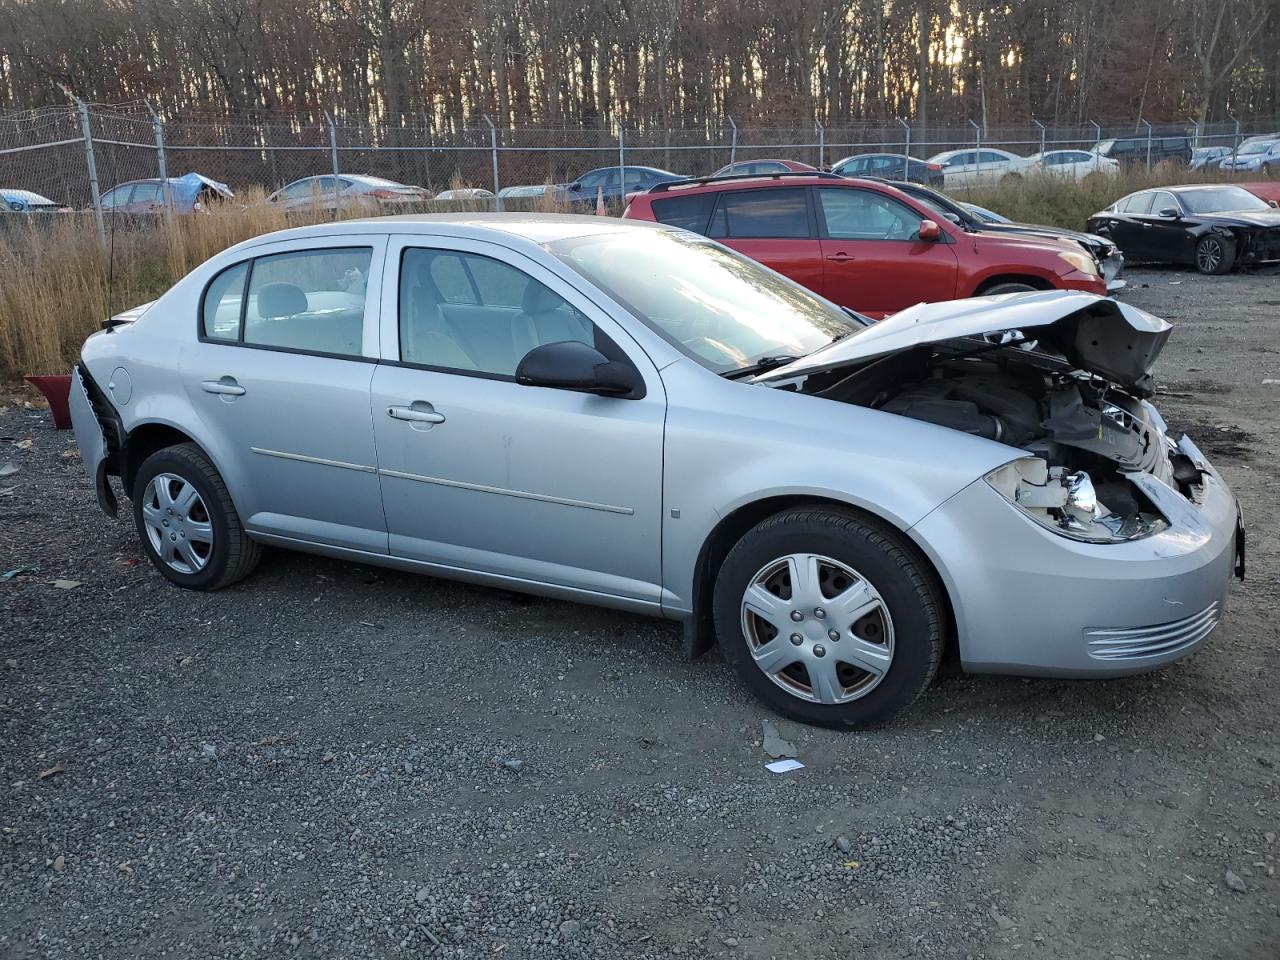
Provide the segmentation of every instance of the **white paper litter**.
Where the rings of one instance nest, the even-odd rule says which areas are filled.
[[[788,758],[765,764],[765,768],[771,772],[777,774],[784,773],[803,768],[804,764],[797,760],[792,758]]]

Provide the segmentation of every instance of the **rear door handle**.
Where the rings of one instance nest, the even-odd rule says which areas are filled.
[[[438,424],[445,422],[445,416],[434,411],[431,404],[417,400],[413,406],[387,406],[387,415],[394,419],[420,423]]]
[[[201,382],[201,387],[206,393],[228,396],[241,396],[245,394],[245,388],[239,385],[234,377],[224,376],[217,380],[206,380]]]
[[[836,252],[838,253],[826,257],[827,260],[833,262],[842,263],[851,261],[857,258],[842,252]]]

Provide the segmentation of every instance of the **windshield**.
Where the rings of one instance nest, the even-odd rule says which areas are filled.
[[[1227,211],[1270,210],[1267,203],[1241,187],[1230,186],[1207,189],[1187,191],[1179,196],[1190,213],[1200,214]]]
[[[952,223],[963,224],[964,218],[956,210],[948,206],[940,199],[931,194],[913,192],[910,194],[919,204],[925,207],[932,213]]]
[[[756,364],[764,357],[799,357],[863,327],[833,304],[747,258],[702,237],[680,232],[657,230],[630,230],[611,234],[559,240],[548,245],[550,252],[636,315],[645,324],[703,366],[722,374]]]
[[[1243,145],[1239,150],[1239,155],[1247,155],[1265,153],[1270,146],[1275,142],[1273,141],[1262,141]]]

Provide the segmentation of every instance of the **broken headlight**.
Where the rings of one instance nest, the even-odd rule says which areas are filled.
[[[1092,478],[1086,472],[1051,466],[1039,457],[1026,457],[1007,464],[986,475],[986,482],[1012,504],[1036,522],[1060,535],[1085,542],[1102,543],[1124,542],[1149,536],[1166,528],[1168,524],[1136,489],[1124,492],[1122,507],[1118,500],[1115,512],[1098,497]]]

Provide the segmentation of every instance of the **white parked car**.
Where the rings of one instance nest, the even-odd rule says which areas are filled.
[[[372,176],[345,174],[337,177],[328,175],[305,178],[292,182],[269,196],[268,202],[282,204],[287,208],[309,207],[332,208],[340,204],[370,202],[383,206],[422,202],[431,199],[431,194],[422,188]]]
[[[964,149],[945,151],[930,157],[928,162],[941,165],[943,169],[944,185],[946,189],[998,182],[1009,176],[1022,176],[1028,160],[1007,151],[985,147],[980,149]]]
[[[1084,150],[1063,149],[1034,154],[1027,158],[1024,170],[1026,174],[1045,174],[1078,182],[1095,173],[1114,175],[1119,173],[1120,166],[1117,160]]]
[[[483,200],[493,200],[496,196],[492,191],[481,188],[458,188],[443,191],[436,195],[435,200],[442,201]]]

